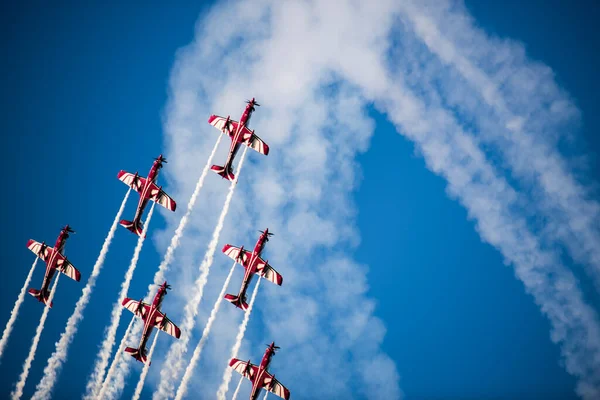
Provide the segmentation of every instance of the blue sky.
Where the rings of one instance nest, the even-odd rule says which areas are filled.
[[[196,21],[211,5],[180,4],[171,8],[154,4],[143,10],[134,5],[70,5],[49,9],[39,6],[4,8],[2,15],[2,117],[5,135],[5,206],[1,211],[4,226],[0,318],[5,321],[33,258],[24,246],[28,238],[53,242],[61,226],[68,222],[78,231],[67,243],[68,258],[82,271],[82,283],[61,280],[25,392],[29,397],[79,295],[126,188],[115,177],[120,169],[146,174],[154,157],[165,152],[175,163],[178,148],[164,131],[168,115],[169,78],[178,49],[193,41]],[[374,314],[386,327],[385,339],[376,351],[390,356],[400,377],[399,386],[407,399],[502,399],[575,398],[576,379],[565,371],[558,346],[550,341],[550,324],[496,248],[481,241],[475,222],[460,203],[447,195],[446,180],[431,172],[412,142],[400,135],[378,107],[369,106],[365,112],[376,123],[373,135],[364,139],[371,145],[356,157],[360,185],[350,192],[351,222],[361,241],[344,240],[334,249],[316,249],[324,253],[346,253],[366,269],[367,296],[376,306]],[[572,139],[562,150],[579,180],[586,184],[598,181],[597,95],[598,37],[594,24],[600,11],[591,1],[576,4],[510,1],[497,4],[468,1],[466,5],[480,29],[498,38],[509,38],[523,43],[529,58],[551,67],[559,86],[566,90],[581,113],[578,124],[567,126]],[[110,311],[135,244],[135,237],[123,229],[119,229],[54,394],[54,398],[77,398],[83,393]],[[16,381],[42,308],[27,297],[1,365],[0,392],[8,393]],[[162,212],[153,219],[151,230],[159,233],[146,243],[130,291],[131,297],[142,297],[173,229],[173,215],[165,222]],[[269,287],[264,301],[259,302],[244,355],[258,361],[265,342],[287,340],[273,335],[267,314],[278,306],[265,300],[282,294]],[[238,199],[220,243],[252,245],[255,230],[282,223],[254,217],[240,222],[242,233],[234,237],[236,217],[243,218],[242,197]],[[193,182],[203,166],[203,159],[186,165],[168,163],[160,180],[183,198],[176,198],[182,210],[189,195],[180,172],[188,169]],[[297,382],[287,362],[285,345],[272,366],[279,379],[301,398],[309,398],[311,382]],[[598,306],[592,283],[580,264],[572,262],[566,250],[558,249],[580,278],[588,301]],[[226,189],[217,178],[210,176],[212,186],[201,197],[201,204],[217,207]],[[202,109],[198,119],[203,122],[211,113],[241,113],[244,97],[220,102],[234,107],[226,109]],[[266,142],[282,143],[261,125],[270,111],[261,108],[253,118]],[[260,169],[275,161],[248,154],[253,177],[260,178]],[[207,241],[194,242],[188,239],[186,253],[200,258]],[[283,265],[276,266],[284,276],[296,277],[303,264]],[[293,239],[277,233],[268,250]],[[222,279],[214,278],[206,303],[212,303],[212,291],[218,292]],[[221,354],[224,363],[227,355],[216,342],[209,358]],[[42,278],[42,267],[35,272],[32,286],[38,288]],[[347,361],[369,359],[351,349]],[[164,306],[174,316],[181,299]],[[130,376],[124,395],[130,396],[136,380]],[[148,384],[157,385],[159,360]],[[203,379],[220,378],[220,371],[204,373]],[[133,214],[135,201],[130,200],[125,217]],[[162,337],[164,355],[172,338]],[[358,383],[340,379],[340,384],[353,388]],[[217,135],[202,125],[202,133],[210,131],[210,144]],[[249,97],[253,95],[237,88],[232,92]],[[257,98],[267,108],[270,98]],[[142,397],[151,398],[151,390],[147,387]],[[202,368],[215,368],[208,359]],[[357,398],[369,397],[358,390]]]

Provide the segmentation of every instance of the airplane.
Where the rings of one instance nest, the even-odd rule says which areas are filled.
[[[242,247],[240,248],[226,244],[221,251],[245,268],[245,273],[240,290],[238,295],[226,294],[224,298],[229,301],[237,307],[243,310],[248,310],[248,305],[246,302],[246,293],[254,275],[254,273],[280,286],[282,285],[283,279],[281,275],[268,264],[268,261],[265,261],[260,257],[266,243],[273,234],[269,232],[268,228],[264,231],[259,231],[261,234],[255,245],[253,252],[249,252]]]
[[[152,332],[152,328],[156,328],[161,330],[176,338],[180,338],[181,333],[180,329],[161,312],[160,309],[164,297],[171,288],[165,281],[159,288],[151,305],[143,302],[143,300],[137,301],[126,297],[122,302],[122,306],[129,310],[136,316],[142,318],[144,325],[140,343],[138,348],[127,347],[124,351],[129,354],[142,363],[150,365],[147,359],[147,352],[146,345]]]
[[[143,212],[148,200],[154,201],[171,211],[175,211],[176,207],[176,202],[163,191],[161,185],[160,187],[155,184],[159,171],[167,161],[161,154],[154,162],[150,170],[147,178],[140,177],[137,172],[134,174],[121,170],[118,175],[118,179],[139,193],[140,197],[136,212],[133,221],[121,220],[119,224],[139,236],[143,233],[143,226],[141,219]]]
[[[229,362],[229,366],[244,377],[249,379],[252,383],[252,389],[250,395],[250,400],[256,400],[258,397],[262,388],[286,400],[290,399],[290,391],[277,380],[274,375],[271,375],[267,370],[269,366],[271,359],[279,347],[272,342],[267,348],[259,366],[253,364],[248,361],[243,361],[233,357]]]
[[[27,248],[31,250],[39,258],[46,262],[46,270],[42,285],[40,290],[29,288],[28,293],[52,309],[53,302],[48,302],[50,294],[49,287],[51,281],[54,275],[55,271],[59,271],[75,281],[79,282],[81,277],[80,271],[73,266],[63,254],[66,241],[69,237],[69,233],[76,233],[69,225],[65,225],[61,230],[54,247],[50,247],[44,242],[40,243],[30,239],[27,243]]]
[[[235,179],[232,169],[233,160],[241,144],[245,144],[256,151],[264,155],[268,155],[269,151],[269,146],[265,143],[247,127],[250,121],[251,115],[255,110],[255,106],[260,106],[253,97],[248,103],[241,117],[239,122],[231,120],[229,116],[226,118],[214,115],[209,118],[208,123],[214,126],[225,134],[229,136],[231,140],[231,144],[228,156],[224,166],[214,165],[210,168],[222,177],[231,181]]]

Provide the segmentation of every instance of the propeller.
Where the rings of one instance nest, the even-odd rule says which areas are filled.
[[[268,232],[267,235],[268,236],[264,239],[268,242],[270,237],[274,235],[272,232]],[[260,230],[258,231],[262,234],[266,233],[264,231]]]
[[[66,231],[70,233],[77,233],[68,225],[66,225],[66,226],[61,229],[65,231]]]
[[[274,345],[273,348],[274,350],[278,350],[281,348],[278,346]],[[269,347],[272,345],[270,344],[266,344],[267,347]]]
[[[169,284],[168,283],[165,287],[166,290],[171,290],[171,285]],[[159,288],[163,286],[162,284],[155,284],[153,285],[158,287],[159,287]]]
[[[161,156],[158,157],[153,159],[156,161],[159,161],[161,163],[168,163],[166,158],[165,158]]]
[[[258,104],[253,98],[252,100],[248,100],[245,102],[249,104],[251,103],[255,106],[260,106],[260,104]]]

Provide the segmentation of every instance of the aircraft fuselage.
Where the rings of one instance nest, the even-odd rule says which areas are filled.
[[[238,296],[241,299],[245,299],[248,288],[257,270],[258,261],[264,248],[268,236],[268,228],[259,238],[251,255],[248,261],[244,266],[245,272],[244,276]]]
[[[134,225],[137,225],[141,223],[141,218],[148,202],[151,197],[151,189],[156,180],[158,176],[159,169],[163,167],[159,161],[155,161],[152,166],[149,172],[144,186],[140,189],[139,193],[140,195],[138,204],[135,215],[133,221]]]
[[[146,345],[149,339],[155,325],[155,322],[158,316],[161,315],[160,310],[161,305],[163,300],[166,293],[165,289],[161,287],[155,297],[151,305],[147,314],[142,318],[144,323],[142,334],[139,346],[138,348],[142,350],[146,348]]]
[[[233,161],[236,155],[243,140],[243,136],[244,128],[249,124],[252,114],[254,110],[254,105],[252,100],[246,107],[244,112],[241,117],[236,130],[233,133],[230,148],[227,159],[225,163],[224,167],[226,171],[232,169],[233,165]]]
[[[262,382],[264,382],[265,377],[268,373],[268,368],[272,357],[274,353],[272,346],[269,346],[266,350],[264,355],[258,368],[256,376],[252,385],[250,400],[257,400],[259,395],[262,388]]]
[[[67,231],[62,230],[57,239],[55,243],[54,250],[46,261],[46,269],[42,285],[40,291],[44,295],[48,293],[48,288],[56,270],[57,264],[59,257],[63,253],[66,242],[69,236]]]

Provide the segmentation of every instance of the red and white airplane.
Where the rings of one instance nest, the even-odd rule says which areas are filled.
[[[67,259],[63,254],[66,241],[69,237],[69,233],[76,232],[67,224],[61,231],[53,248],[45,244],[45,242],[40,243],[30,239],[27,244],[28,249],[29,249],[40,258],[45,261],[47,266],[41,289],[37,290],[32,288],[28,290],[29,293],[43,303],[52,308],[52,302],[48,303],[49,295],[50,297],[49,286],[56,270],[79,282],[81,277],[80,273]]]
[[[176,208],[176,202],[162,190],[162,186],[160,187],[155,184],[159,171],[167,161],[161,154],[155,160],[150,170],[147,178],[140,177],[137,172],[134,174],[121,170],[118,175],[118,179],[126,184],[139,193],[140,197],[137,209],[133,221],[121,220],[120,224],[132,232],[141,235],[143,230],[143,226],[141,219],[143,212],[149,199],[174,212]]]
[[[242,247],[240,248],[226,244],[222,250],[226,255],[242,265],[245,269],[245,273],[240,290],[238,295],[226,294],[224,298],[229,301],[237,307],[247,311],[248,305],[246,302],[246,293],[254,275],[255,274],[268,280],[280,286],[282,285],[283,279],[281,275],[268,264],[269,263],[260,257],[266,243],[273,234],[267,230],[263,231],[258,231],[262,233],[257,241],[253,252],[249,252]]]
[[[125,351],[142,363],[146,364],[147,360],[147,352],[146,345],[152,332],[153,328],[159,329],[178,339],[181,334],[180,329],[161,312],[160,309],[164,297],[171,288],[165,281],[160,287],[151,305],[143,302],[142,300],[138,301],[126,298],[122,301],[122,306],[129,310],[136,316],[141,317],[144,323],[141,340],[138,348],[127,347]]]
[[[290,399],[290,391],[284,386],[272,375],[267,371],[272,357],[274,356],[275,352],[279,347],[272,342],[267,348],[259,366],[250,363],[250,360],[244,361],[234,358],[229,361],[229,366],[239,373],[244,377],[249,379],[252,383],[252,389],[250,395],[250,400],[256,400],[258,397],[262,388],[286,400]]]
[[[231,140],[231,144],[227,160],[224,166],[213,165],[211,169],[224,178],[232,181],[236,178],[233,173],[232,164],[236,154],[241,144],[248,146],[261,154],[268,155],[269,151],[269,146],[265,143],[247,127],[250,121],[251,115],[255,110],[255,106],[260,106],[253,97],[252,100],[247,101],[247,105],[244,112],[241,117],[239,122],[231,120],[229,116],[226,118],[214,115],[212,115],[207,122],[223,132],[222,133],[228,135]]]

